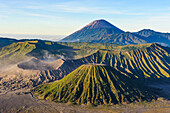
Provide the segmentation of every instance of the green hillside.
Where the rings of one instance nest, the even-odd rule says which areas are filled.
[[[60,54],[66,58],[72,59],[77,58],[75,59],[80,58],[84,56],[87,56],[91,54],[96,52],[99,49],[113,49],[113,48],[118,45],[111,44],[107,44],[83,43],[66,43],[56,42],[37,40],[31,40],[27,41],[24,41],[12,43],[13,44],[0,48],[0,60],[1,64],[14,64],[20,61],[26,60],[31,57],[35,57],[43,60],[44,59],[53,57],[54,58],[58,59]]]
[[[126,102],[142,101],[145,100],[149,101],[156,98],[155,97],[153,91],[155,91],[145,86],[139,82],[135,81],[124,75],[115,69],[109,66],[92,64],[86,64],[88,65],[83,65],[78,68],[72,72],[62,79],[56,82],[48,84],[43,84],[39,86],[32,90],[35,96],[38,96],[38,98],[43,99],[51,100],[57,102],[63,102],[67,103],[68,102],[80,104],[89,104],[91,103],[96,105],[103,104],[116,104]]]
[[[135,78],[139,78],[141,80],[147,80],[151,79],[152,80],[156,79],[156,80],[161,78],[162,79],[166,79],[170,77],[170,48],[161,46],[157,44],[143,44],[139,45],[134,45],[118,46],[111,50],[100,50],[97,52],[93,54],[83,58],[75,60],[69,60],[64,63],[61,68],[71,71],[72,71],[81,65],[87,63],[93,63],[106,64],[110,66],[114,67],[130,76]]]
[[[20,61],[24,60],[28,58],[29,57],[25,55],[30,52],[34,49],[35,49],[35,44],[29,44],[29,42],[17,42],[19,43],[14,43],[8,46],[6,46],[0,49],[0,61],[6,64],[11,64],[16,63]]]
[[[53,58],[54,60],[59,58],[74,59],[78,59],[76,60],[66,60],[64,64],[62,66],[64,67],[61,67],[64,72],[65,68],[66,70],[63,76],[64,76],[75,69],[81,65],[85,63],[104,63],[111,66],[116,68],[130,76],[132,76],[143,79],[148,78],[154,78],[152,79],[161,78],[165,78],[169,77],[170,73],[170,48],[168,47],[164,47],[157,44],[150,44],[130,45],[120,46],[113,44],[87,43],[81,42],[83,43],[77,42],[78,43],[62,42],[39,41],[24,41],[26,42],[22,42],[14,43],[8,46],[4,47],[0,49],[0,61],[2,66],[5,66],[2,64],[12,64],[17,63],[21,61],[26,60],[31,57],[35,57],[39,59],[43,59],[48,60],[48,58]],[[72,65],[72,67],[70,67],[70,66],[70,61]]]
[[[0,76],[3,76],[3,79],[1,79],[1,83],[6,87],[13,88],[13,84],[15,87],[26,86],[23,84],[30,84],[35,86],[44,82],[42,81],[52,81],[57,80],[62,78],[80,66],[84,64],[91,63],[106,64],[115,68],[124,73],[128,76],[133,78],[137,78],[140,80],[147,82],[154,81],[158,82],[161,80],[168,81],[170,76],[170,48],[161,46],[157,44],[150,44],[130,45],[120,46],[113,44],[89,43],[79,42],[75,43],[65,42],[55,42],[36,40],[33,41],[29,40],[29,41],[13,43],[13,44],[6,46],[0,49],[0,71],[5,71],[4,73],[0,73]],[[34,75],[37,77],[32,78],[31,69],[35,71]],[[5,77],[9,78],[9,76],[15,76],[14,80],[6,79]],[[58,59],[62,59],[60,63],[54,61]],[[22,76],[27,76],[29,79],[23,79]],[[16,81],[23,81],[21,82],[17,82],[13,83],[12,81]],[[30,60],[34,58],[38,60]]]
[[[34,57],[42,59],[47,57],[48,59],[49,55],[52,57],[56,55],[58,49],[69,49],[69,47],[57,44],[58,43],[54,44],[52,42],[44,41],[40,41],[36,40],[32,41],[31,40],[29,41],[13,43],[10,45],[4,47],[0,49],[0,62],[2,66],[8,66],[10,64],[14,64],[19,62],[24,61],[31,58],[32,57]]]

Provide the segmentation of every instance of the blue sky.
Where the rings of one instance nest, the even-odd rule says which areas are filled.
[[[105,19],[116,26],[125,31],[130,31],[134,32],[145,28],[163,32],[170,32],[170,0],[0,0],[0,33],[24,34],[28,34],[61,35],[68,35],[81,28],[92,21],[98,19]]]

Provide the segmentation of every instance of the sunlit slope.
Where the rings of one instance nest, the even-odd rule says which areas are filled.
[[[48,41],[34,40],[36,41],[31,41],[19,42],[13,43],[10,45],[6,46],[2,48],[0,48],[0,60],[1,64],[14,64],[19,62],[22,61],[26,60],[32,57],[36,57],[36,58],[44,60],[48,60],[48,58],[58,59],[58,58],[62,57],[57,55],[60,55],[72,58],[77,55],[81,55],[81,51],[75,51],[70,47],[53,42]],[[82,54],[86,54],[88,52],[85,52]],[[91,52],[90,50],[89,54]]]
[[[18,63],[16,62],[21,61],[28,58],[26,55],[26,54],[30,52],[34,49],[36,48],[35,44],[29,44],[29,42],[17,42],[19,43],[14,43],[8,46],[6,46],[0,49],[0,58],[1,62],[6,63],[4,64],[13,63]]]
[[[80,104],[87,104],[91,103],[96,105],[101,104],[116,104],[126,102],[130,102],[147,100],[156,99],[153,92],[155,91],[145,86],[139,82],[139,83],[134,81],[128,77],[118,71],[112,67],[108,66],[92,64],[86,64],[88,65],[83,65],[78,68],[59,81],[49,84],[43,84],[39,86],[32,90],[32,91],[36,97],[37,96],[41,99],[48,99],[57,102],[68,102]]]
[[[82,58],[82,59],[66,61],[64,66],[67,68],[67,66],[65,65],[72,64],[72,67],[68,67],[68,70],[69,69],[74,67],[75,68],[85,63],[101,63],[109,65],[116,68],[132,77],[143,79],[148,78],[156,79],[157,78],[165,78],[170,77],[170,48],[161,46],[157,44],[148,44],[144,45],[134,45],[120,46],[115,49],[111,51],[105,51],[101,50],[87,57]]]
[[[12,43],[11,45],[10,45],[0,48],[0,61],[2,65],[2,62],[8,64],[14,64],[20,61],[26,60],[30,57],[35,57],[39,59],[46,60],[49,58],[53,57],[54,58],[60,58],[69,59],[80,58],[84,56],[87,56],[91,54],[96,52],[99,49],[105,49],[109,48],[110,49],[117,45],[111,44],[104,44],[106,45],[100,44],[96,44],[98,45],[87,43],[61,43],[48,41],[36,40],[29,41]]]
[[[35,86],[44,82],[49,82],[57,80],[62,78],[83,64],[90,63],[107,64],[105,65],[111,66],[126,74],[131,77],[135,78],[139,78],[141,80],[156,80],[161,78],[165,79],[169,78],[170,72],[170,48],[161,46],[157,44],[146,44],[132,45],[120,46],[112,44],[103,44],[97,43],[99,44],[89,43],[62,43],[46,41],[38,41],[29,41],[14,43],[8,46],[4,47],[0,49],[0,72],[2,71],[4,73],[0,73],[0,77],[1,79],[0,83],[10,88],[23,87],[31,86]],[[31,60],[35,58],[37,60]],[[48,63],[49,60],[52,63]],[[26,85],[30,83],[32,85]]]

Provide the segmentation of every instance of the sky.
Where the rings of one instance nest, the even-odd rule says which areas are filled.
[[[129,31],[134,32],[144,29],[151,29],[156,31],[165,32],[170,32],[170,0],[0,0],[0,34],[29,34],[52,35],[68,35],[78,30],[89,23],[97,19],[104,19],[108,21],[114,25],[125,31]]]

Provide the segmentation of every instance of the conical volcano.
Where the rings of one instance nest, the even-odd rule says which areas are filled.
[[[42,99],[48,99],[57,102],[66,102],[64,103],[70,102],[80,104],[89,104],[89,103],[97,105],[102,104],[116,104],[126,102],[130,102],[148,100],[155,99],[155,97],[151,89],[138,82],[132,80],[112,67],[103,65],[86,64],[88,65],[83,65],[78,68],[69,74],[64,78],[56,82],[49,84],[44,84],[39,86],[32,90],[33,94],[38,97]]]
[[[101,20],[96,20],[92,22],[83,28],[91,29],[102,28],[106,28],[115,29],[115,32],[122,32],[122,30],[121,30],[107,21],[103,19],[99,19]]]
[[[83,42],[90,42],[94,40],[99,40],[102,36],[110,34],[116,34],[125,32],[123,31],[110,23],[105,20],[101,19],[102,20],[96,20],[87,25],[81,29],[68,36],[61,41],[66,42],[71,42],[75,41],[74,42],[78,41]]]

